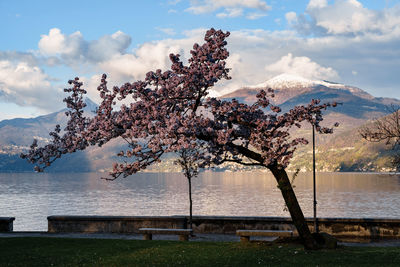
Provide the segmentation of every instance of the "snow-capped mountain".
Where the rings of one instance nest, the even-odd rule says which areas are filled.
[[[284,74],[279,75],[272,78],[262,83],[251,86],[248,87],[251,88],[263,88],[284,89],[290,89],[300,87],[306,88],[307,87],[311,87],[317,84],[320,81],[315,81],[304,78],[300,76],[289,74],[284,73]]]
[[[400,101],[396,99],[386,98],[378,98],[374,97],[360,88],[339,83],[320,80],[311,80],[299,76],[288,74],[282,74],[262,83],[242,88],[221,97],[223,99],[230,99],[235,98],[243,102],[250,103],[255,102],[257,93],[262,89],[273,88],[275,96],[272,100],[273,103],[278,105],[285,111],[297,105],[301,105],[308,104],[313,99],[319,99],[323,102],[338,102],[344,104],[336,108],[327,111],[328,114],[332,112],[341,116],[336,115],[337,119],[341,120],[348,126],[356,126],[362,124],[366,120],[382,116],[388,113],[387,106],[393,104],[400,105]]]
[[[322,80],[313,80],[309,79],[293,74],[283,73],[257,85],[249,86],[249,88],[261,88],[286,89],[290,89],[302,87],[303,88],[319,86],[324,86],[332,88],[342,89],[346,89],[350,87],[343,84]],[[355,91],[360,91],[361,89],[356,88],[359,90],[352,90]],[[354,88],[356,87],[351,87]]]
[[[319,87],[321,86],[329,88],[346,90],[354,94],[360,94],[364,97],[373,98],[373,97],[361,89],[353,86],[350,86],[339,83],[332,82],[324,80],[315,80],[307,79],[298,75],[283,73],[268,80],[262,83],[247,87],[253,89],[267,88],[271,88],[275,90],[288,90],[303,91],[302,88],[307,89]]]
[[[274,102],[277,104],[281,104],[289,99],[299,95],[319,89],[331,89],[342,90],[365,99],[374,99],[374,97],[363,90],[356,87],[334,82],[323,80],[312,80],[296,75],[284,73],[267,80],[265,82],[254,85],[244,87],[221,97],[223,98],[244,97],[246,102],[250,102],[254,101],[258,90],[270,88],[275,90],[275,95]]]

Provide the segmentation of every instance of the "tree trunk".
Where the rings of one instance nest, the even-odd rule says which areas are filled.
[[[191,184],[191,178],[188,178],[189,192],[189,202],[190,206],[189,210],[190,208],[189,224],[190,229],[192,229],[192,199]]]
[[[298,202],[287,174],[284,168],[280,169],[275,165],[267,167],[270,169],[278,183],[278,186],[281,192],[291,216],[293,223],[298,231],[299,235],[303,242],[305,249],[316,249],[318,248],[316,240],[312,236],[304,217],[303,213]]]

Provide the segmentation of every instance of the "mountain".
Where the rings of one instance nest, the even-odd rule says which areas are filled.
[[[378,143],[369,142],[361,138],[359,134],[360,126],[347,130],[324,136],[318,134],[316,137],[316,166],[318,171],[330,172],[337,171],[345,172],[348,171],[356,171],[383,172],[396,171],[391,165],[391,157],[394,152],[390,150],[390,146],[386,146],[384,142]],[[294,172],[297,168],[303,171],[312,171],[312,143],[299,147],[294,156],[288,169]]]
[[[45,143],[49,142],[48,133],[53,130],[56,124],[65,125],[67,121],[67,117],[65,115],[66,109],[63,110],[34,118],[19,118],[0,121],[0,147],[1,151],[16,150],[17,148],[22,149],[27,149],[32,143],[33,138],[37,138],[39,142]],[[97,107],[95,103],[88,98],[85,99],[86,106],[84,109],[85,114],[93,114]]]
[[[308,104],[313,99],[320,99],[322,103],[327,102],[337,102],[342,104],[333,109],[328,109],[325,115],[325,122],[332,123],[336,120],[344,126],[343,128],[356,127],[366,122],[366,120],[380,117],[389,113],[387,107],[390,105],[400,105],[400,100],[391,98],[380,98],[374,97],[363,90],[356,87],[327,81],[306,79],[302,77],[288,74],[282,74],[259,84],[242,88],[228,94],[221,96],[222,99],[230,99],[234,98],[247,103],[253,103],[256,99],[257,93],[262,89],[274,89],[275,96],[272,100],[273,103],[280,106],[284,112],[295,106]]]
[[[360,138],[358,128],[366,123],[371,119],[380,117],[389,113],[387,106],[392,104],[400,106],[400,100],[389,98],[376,98],[359,88],[342,84],[327,81],[311,80],[288,74],[282,74],[263,83],[242,88],[220,97],[228,100],[234,98],[247,103],[253,103],[256,99],[256,94],[262,89],[271,88],[275,90],[275,96],[272,101],[277,104],[285,111],[296,105],[307,104],[313,99],[321,99],[321,102],[338,102],[343,104],[335,108],[329,109],[324,113],[323,125],[330,126],[337,122],[341,123],[332,135],[317,135],[317,165],[319,170],[328,171],[385,171],[390,169],[390,153],[383,144],[368,143]],[[29,119],[14,119],[0,121],[0,172],[32,171],[33,166],[24,160],[19,158],[19,154],[29,148],[34,137],[43,145],[50,141],[48,133],[53,130],[56,124],[66,125],[65,109],[61,111]],[[46,171],[51,172],[60,172],[105,171],[111,167],[111,162],[117,160],[116,153],[127,146],[124,140],[118,139],[110,142],[102,147],[91,147],[87,150],[64,156],[62,160],[57,161]],[[299,147],[289,168],[291,170],[299,169],[306,170],[311,170],[311,145]],[[177,171],[173,156],[158,165],[150,167],[149,171]],[[303,122],[303,127],[292,131],[294,137],[302,136],[311,141],[311,128],[309,124]],[[93,114],[97,107],[90,99],[86,99],[85,114]],[[223,166],[219,166],[216,170],[230,170],[235,171],[248,168],[228,164]]]
[[[320,99],[321,103],[330,102],[337,102],[341,104],[324,112],[324,120],[321,125],[330,126],[337,122],[341,123],[339,127],[335,129],[333,134],[327,135],[317,135],[317,169],[321,171],[391,171],[390,160],[391,153],[383,143],[370,143],[362,139],[359,134],[359,128],[368,123],[372,119],[384,116],[390,113],[389,105],[400,106],[400,100],[391,98],[374,97],[363,90],[356,87],[328,81],[306,79],[302,77],[288,74],[282,74],[259,84],[241,88],[220,98],[229,100],[234,98],[250,104],[256,100],[256,95],[260,90],[269,88],[274,89],[275,96],[271,102],[279,105],[284,112],[297,105],[308,104],[311,99]],[[302,147],[297,150],[289,168],[291,170],[300,169],[304,171],[312,169],[312,148],[310,144]],[[295,137],[302,136],[311,141],[311,125],[303,123],[302,128],[293,130],[291,134]]]
[[[39,145],[44,145],[50,142],[49,132],[54,130],[55,125],[59,124],[63,128],[66,124],[68,118],[65,116],[66,108],[57,112],[33,118],[19,118],[0,121],[0,172],[21,172],[33,170],[33,165],[24,160],[19,157],[20,153],[26,152],[34,139],[38,140]],[[107,166],[102,160],[101,156],[93,156],[93,153],[99,149],[96,146],[85,151],[79,151],[73,154],[64,156],[62,160],[57,161],[47,170],[55,172],[82,172],[99,170]],[[86,106],[84,109],[85,115],[90,116],[94,113],[97,108],[96,104],[88,98],[85,99]],[[121,145],[114,144],[113,147],[121,149]],[[106,150],[110,146],[105,146]]]

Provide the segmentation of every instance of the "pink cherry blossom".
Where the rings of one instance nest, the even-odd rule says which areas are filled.
[[[276,178],[294,222],[308,249],[315,247],[315,242],[306,226],[304,218],[285,171],[297,147],[308,142],[303,138],[291,138],[289,131],[293,126],[300,127],[303,120],[312,123],[320,133],[332,133],[332,128],[321,127],[320,123],[323,119],[322,111],[337,104],[320,104],[319,100],[312,99],[309,105],[297,106],[285,113],[281,113],[281,109],[271,104],[270,98],[274,96],[273,90],[261,90],[257,95],[257,101],[251,105],[240,102],[234,99],[229,101],[208,97],[209,91],[220,79],[231,79],[226,63],[229,53],[226,48],[228,32],[211,29],[206,32],[203,45],[195,44],[190,52],[192,56],[186,66],[181,60],[179,54],[170,54],[171,69],[166,71],[157,70],[148,72],[145,79],[110,89],[107,86],[107,76],[103,74],[98,90],[102,100],[94,117],[85,117],[83,111],[85,105],[83,99],[86,92],[78,78],[68,82],[73,86],[65,90],[69,95],[65,100],[68,110],[66,114],[69,118],[67,125],[62,134],[59,125],[50,134],[52,142],[40,148],[35,140],[28,153],[21,156],[36,164],[36,170],[41,171],[63,155],[85,149],[89,146],[96,145],[101,146],[115,138],[123,138],[127,143],[127,149],[118,153],[125,163],[114,163],[108,179],[114,179],[131,175],[162,159],[162,155],[196,148],[200,143],[205,152],[191,154],[200,167],[210,167],[227,162],[233,162],[245,165],[256,165],[270,169]],[[131,101],[129,105],[123,104],[120,108],[116,108],[117,103]]]

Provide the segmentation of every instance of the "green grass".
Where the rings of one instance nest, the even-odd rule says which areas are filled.
[[[367,247],[344,247],[333,250],[306,251],[299,245],[255,243],[244,244],[237,242],[194,242],[160,241],[123,240],[101,239],[38,238],[28,238],[0,238],[0,266],[297,266],[400,266],[400,248],[389,247],[385,248]]]

